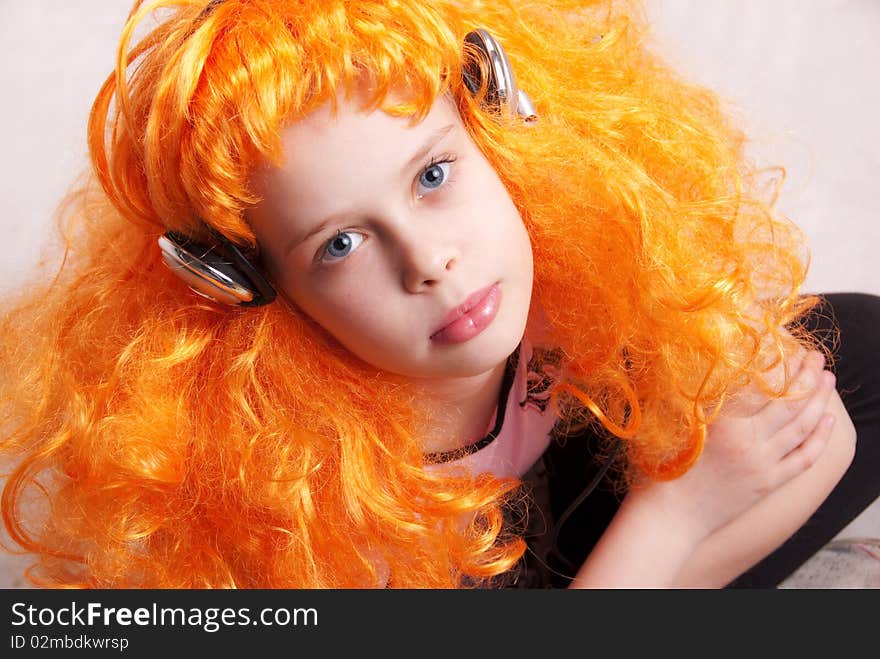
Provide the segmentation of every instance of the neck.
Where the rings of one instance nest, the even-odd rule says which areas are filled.
[[[426,411],[427,427],[422,436],[422,449],[424,453],[447,451],[463,447],[482,438],[497,406],[506,365],[506,361],[489,371],[475,376],[438,380],[418,380],[414,385]]]

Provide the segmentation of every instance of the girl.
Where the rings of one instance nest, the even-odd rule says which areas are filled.
[[[4,521],[13,540],[39,557],[29,575],[37,585],[99,587],[723,586],[776,584],[877,495],[876,478],[860,477],[828,520],[820,507],[853,460],[856,432],[878,420],[853,412],[878,390],[857,372],[838,388],[859,390],[858,404],[846,409],[825,366],[833,338],[820,310],[880,315],[874,298],[802,297],[805,254],[798,231],[756,196],[757,181],[742,159],[743,136],[727,123],[711,93],[684,84],[644,49],[636,11],[610,3],[316,2],[168,0],[135,5],[123,33],[117,65],[95,100],[88,128],[95,179],[71,200],[64,262],[52,277],[5,304],[2,341],[4,448],[16,461],[3,492]],[[820,533],[776,551],[819,507]],[[136,43],[133,34],[155,10],[159,22]],[[785,566],[769,575],[760,567],[775,559]]]

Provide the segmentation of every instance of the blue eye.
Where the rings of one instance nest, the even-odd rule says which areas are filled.
[[[433,161],[426,167],[422,171],[419,176],[417,184],[417,196],[421,197],[443,186],[448,180],[452,163],[455,159],[447,157],[440,161]]]
[[[340,231],[329,241],[325,245],[321,256],[321,260],[327,262],[333,262],[345,258],[356,249],[363,242],[364,238],[363,234],[352,231]]]

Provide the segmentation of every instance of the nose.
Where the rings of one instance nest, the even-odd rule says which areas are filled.
[[[423,292],[437,285],[457,266],[460,256],[452,242],[440,236],[421,232],[398,236],[401,262],[401,273],[403,284],[406,290],[412,293]]]

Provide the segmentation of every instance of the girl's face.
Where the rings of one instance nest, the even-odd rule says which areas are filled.
[[[336,117],[328,105],[283,130],[282,140],[285,162],[281,168],[265,165],[255,174],[255,183],[264,200],[248,214],[261,248],[263,262],[281,292],[355,355],[379,369],[415,379],[476,376],[498,366],[515,349],[524,332],[532,292],[532,255],[529,240],[518,212],[498,176],[470,138],[450,100],[440,99],[421,123],[414,125],[380,111],[363,112],[358,104],[340,97]]]

